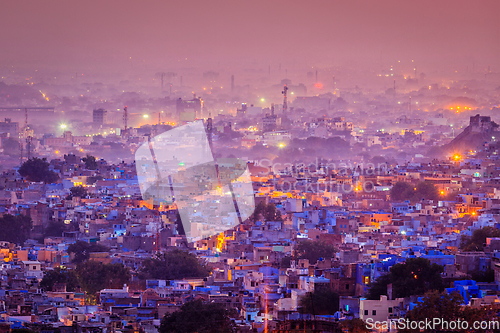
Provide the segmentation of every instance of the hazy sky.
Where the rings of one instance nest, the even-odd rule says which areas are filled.
[[[0,1],[0,66],[19,65],[61,69],[93,66],[105,68],[109,66],[120,67],[143,65],[150,68],[161,68],[223,62],[227,64],[276,63],[323,66],[339,64],[348,60],[355,62],[385,62],[413,59],[425,63],[462,66],[476,64],[477,68],[500,65],[500,0],[484,1],[371,1],[267,0],[133,1],[129,0],[111,1]]]

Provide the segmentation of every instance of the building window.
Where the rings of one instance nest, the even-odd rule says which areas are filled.
[[[349,284],[346,284],[346,290],[349,290]]]
[[[389,307],[388,310],[389,313],[393,313],[393,308],[391,307]]]
[[[368,315],[368,310],[364,310],[364,315]]]
[[[372,310],[372,315],[376,315],[376,310]]]

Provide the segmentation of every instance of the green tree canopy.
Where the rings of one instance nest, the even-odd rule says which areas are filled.
[[[435,290],[442,291],[444,287],[441,275],[443,271],[443,267],[437,264],[431,264],[430,261],[424,258],[409,258],[403,263],[396,264],[392,266],[389,273],[385,276],[381,277],[371,284],[366,298],[375,300],[379,299],[381,295],[387,295],[387,285],[392,283],[393,294],[394,298],[407,297],[414,295],[422,295],[428,291]]]
[[[58,221],[49,221],[48,225],[45,229],[43,233],[44,238],[52,236],[59,237],[61,237],[63,232],[67,229],[66,224],[65,226],[64,222]]]
[[[358,318],[352,318],[354,319],[350,319],[342,320],[340,323],[340,327],[342,330],[342,332],[357,333],[369,333],[370,331],[367,327],[366,323],[362,320]]]
[[[67,251],[69,255],[73,254],[74,256],[72,262],[77,264],[85,261],[90,258],[90,253],[95,252],[108,252],[109,250],[108,248],[102,245],[94,243],[90,244],[84,241],[77,241],[69,246]]]
[[[88,170],[96,170],[97,168],[97,164],[96,159],[94,156],[90,155],[87,154],[87,156],[82,158],[82,160],[85,164],[85,168]]]
[[[486,242],[486,238],[495,237],[500,237],[500,229],[492,227],[483,227],[485,228],[478,229],[473,232],[472,236],[465,236],[465,235],[461,237],[461,241],[460,248],[465,251],[484,251],[484,245]]]
[[[310,293],[308,293],[300,298],[300,305],[304,313],[316,315],[334,315],[339,309],[339,295],[336,293],[328,289],[320,289]]]
[[[306,240],[302,240],[297,243],[295,250],[295,255],[296,259],[309,259],[310,264],[314,264],[321,258],[327,259],[330,258],[334,258],[337,250],[334,246],[325,242],[319,241]]]
[[[390,196],[391,200],[398,201],[410,200],[408,199],[413,196],[414,188],[410,183],[404,182],[396,182],[393,186],[390,191]]]
[[[75,186],[70,188],[70,193],[66,198],[66,200],[70,200],[74,197],[76,197],[85,198],[88,194],[87,190],[82,186]]]
[[[49,169],[49,164],[45,158],[42,159],[35,157],[24,162],[21,166],[18,171],[21,176],[33,182],[38,182],[51,183],[56,182],[59,178],[57,174],[53,171]]]
[[[450,294],[433,291],[428,293],[424,297],[423,302],[418,303],[416,307],[406,313],[405,319],[412,321],[424,321],[435,318],[439,318],[443,321],[457,321],[457,319],[468,322],[469,326],[469,330],[464,330],[464,332],[493,332],[494,330],[489,331],[483,330],[473,330],[472,327],[474,321],[490,321],[497,320],[496,311],[486,307],[473,308],[469,306],[463,306],[463,299],[461,295],[457,293]],[[447,330],[442,327],[435,327],[436,330],[425,329],[419,332],[447,332],[456,331],[449,329]],[[406,333],[416,331],[409,329],[399,329],[398,332]]]
[[[371,300],[379,300],[381,295],[387,295],[388,286],[391,282],[392,277],[391,277],[390,273],[388,273],[381,276],[374,281],[369,285],[369,289],[368,291],[367,298]]]
[[[66,283],[66,289],[69,293],[75,291],[79,284],[78,278],[76,273],[74,270],[62,269],[58,267],[52,270],[46,270],[44,276],[40,283],[41,288],[42,288],[46,291],[52,291],[55,283]]]
[[[82,289],[91,295],[94,295],[101,290],[107,288],[113,288],[118,289],[123,287],[123,285],[129,283],[131,277],[129,268],[120,263],[110,264],[105,264],[90,260],[78,264],[76,270]]]
[[[139,274],[144,278],[172,280],[177,279],[181,279],[189,277],[205,277],[209,275],[210,271],[207,266],[200,261],[196,256],[186,251],[178,249],[174,249],[174,250],[159,254],[157,257],[150,259],[144,261]]]
[[[230,318],[230,314],[222,305],[215,303],[204,303],[200,300],[187,302],[181,306],[180,310],[169,314],[166,314],[161,321],[159,333],[226,333],[233,332],[233,326]]]
[[[401,201],[408,200],[412,202],[417,202],[423,200],[437,200],[439,196],[437,188],[433,184],[429,182],[418,182],[416,186],[406,182],[397,182],[391,189],[390,194],[391,200],[397,201]]]
[[[267,204],[265,202],[261,201],[256,207],[253,214],[251,218],[252,218],[254,222],[262,220],[267,221],[280,221],[282,220],[281,213],[277,210],[275,205],[271,203]]]
[[[22,215],[18,215],[4,214],[0,219],[0,241],[6,241],[18,244],[22,244],[29,238],[30,232],[32,228],[32,221],[30,217]]]

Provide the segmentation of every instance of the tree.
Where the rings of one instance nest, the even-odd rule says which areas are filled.
[[[271,203],[266,206],[264,211],[263,214],[266,221],[282,221],[281,213],[277,210],[275,205]]]
[[[412,185],[406,182],[396,182],[393,186],[390,191],[390,196],[391,200],[397,201],[401,201],[405,200],[412,195],[413,190],[414,190]]]
[[[94,261],[86,261],[77,265],[76,272],[78,276],[82,289],[91,295],[94,295],[101,290],[107,288],[114,288],[116,289],[121,288],[130,281],[130,270],[121,263],[109,264],[105,264]]]
[[[483,227],[485,228],[478,229],[473,232],[472,236],[462,236],[461,241],[460,248],[464,251],[484,251],[484,245],[486,242],[486,238],[500,237],[500,229],[492,227]]]
[[[442,291],[444,288],[441,274],[443,271],[443,267],[437,264],[431,264],[430,261],[424,258],[411,258],[402,263],[393,265],[387,275],[381,277],[371,284],[367,297],[370,299],[379,299],[381,295],[387,295],[387,285],[392,283],[393,293],[394,297],[408,297],[414,295],[421,295],[428,291],[435,290]]]
[[[387,295],[387,292],[388,286],[391,282],[391,276],[389,273],[381,276],[370,284],[369,287],[368,293],[366,297],[370,300],[379,300],[381,295]]]
[[[336,293],[328,289],[319,289],[321,290],[316,290],[312,293],[308,293],[300,298],[300,305],[305,313],[316,315],[334,315],[339,309],[339,295]]]
[[[420,201],[422,199],[428,200],[432,200],[436,201],[438,199],[439,195],[437,188],[431,182],[427,182],[425,181],[423,182],[418,182],[416,186],[416,192],[414,196],[414,200],[416,201]]]
[[[439,196],[437,188],[433,184],[429,182],[418,182],[415,187],[409,183],[405,182],[396,182],[391,189],[390,194],[391,200],[398,201],[408,200],[413,202],[417,202],[423,200],[437,200],[438,196]]]
[[[340,323],[340,327],[342,330],[342,332],[357,333],[369,333],[370,331],[367,327],[366,323],[362,320],[358,318],[352,318],[354,319],[350,319],[342,320]]]
[[[22,244],[29,238],[30,232],[32,228],[32,221],[30,217],[22,215],[18,215],[4,214],[0,219],[0,241],[6,241],[18,244]]]
[[[69,255],[73,254],[72,262],[77,264],[85,261],[89,259],[91,252],[108,252],[108,248],[102,245],[94,243],[90,244],[84,241],[78,241],[68,246],[68,250],[67,251]]]
[[[285,255],[281,260],[280,268],[281,267],[283,269],[290,268],[291,266],[291,261],[295,259],[290,255]]]
[[[171,280],[185,278],[188,277],[194,277],[196,278],[209,276],[210,271],[206,265],[201,262],[196,256],[186,251],[178,249],[174,249],[174,250],[164,253],[158,255],[154,258],[145,260],[139,274],[144,278],[159,279]]]
[[[491,283],[495,282],[495,275],[494,270],[489,267],[483,272],[473,272],[471,275],[471,279],[477,282],[484,282]]]
[[[54,284],[59,283],[66,283],[66,289],[69,293],[75,291],[79,284],[77,275],[74,270],[70,270],[64,269],[58,267],[53,270],[49,270],[45,272],[44,276],[40,283],[41,288],[42,288],[46,291],[52,291]]]
[[[280,221],[282,220],[281,213],[277,210],[275,205],[271,203],[267,204],[265,202],[261,201],[256,207],[253,214],[251,218],[254,222],[262,220],[267,221]]]
[[[36,182],[52,183],[57,181],[59,178],[57,174],[53,171],[49,169],[49,164],[46,160],[46,158],[42,159],[35,157],[24,162],[21,166],[18,171],[21,176],[27,178],[29,181]]]
[[[63,222],[55,221],[49,221],[48,225],[45,229],[43,233],[44,238],[52,236],[58,237],[62,236],[62,233],[67,229],[65,224]]]
[[[66,200],[72,200],[73,197],[85,198],[88,194],[87,190],[82,186],[77,186],[75,187],[71,187],[70,189],[70,193],[66,198]]]
[[[473,308],[469,306],[463,306],[463,299],[461,295],[457,293],[450,294],[433,291],[428,293],[424,296],[423,301],[418,303],[416,307],[406,313],[405,320],[410,321],[424,321],[434,318],[438,318],[443,322],[445,321],[450,322],[459,320],[466,321],[469,325],[469,330],[463,330],[468,332],[472,332],[472,323],[476,321],[484,321],[489,322],[497,319],[496,315],[496,311],[488,307]],[[435,330],[424,329],[419,332],[452,331],[456,331],[442,327],[434,327]],[[398,327],[401,333],[420,331],[406,328]],[[476,333],[482,330],[475,330]]]
[[[328,258],[334,258],[337,251],[334,246],[325,242],[308,240],[303,240],[298,242],[295,250],[295,257],[298,259],[308,259],[311,264],[315,263],[321,258],[327,259]]]
[[[179,310],[164,316],[160,324],[159,333],[220,333],[233,332],[233,325],[230,319],[230,313],[221,305],[217,303],[204,303],[200,300],[194,300],[183,304]]]
[[[87,156],[82,158],[82,160],[85,164],[85,168],[88,170],[96,170],[97,168],[97,164],[96,159],[94,156],[90,155],[87,154]]]

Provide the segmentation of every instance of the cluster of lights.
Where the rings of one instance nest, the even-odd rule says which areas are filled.
[[[39,91],[42,95],[44,99],[45,97],[46,101],[49,101],[49,98],[46,96],[47,95],[39,90]]]
[[[450,107],[450,110],[452,110],[456,109],[456,112],[459,113],[461,108],[460,106],[455,106],[457,107]],[[472,110],[472,108],[467,106],[465,106],[464,105],[463,110]]]

